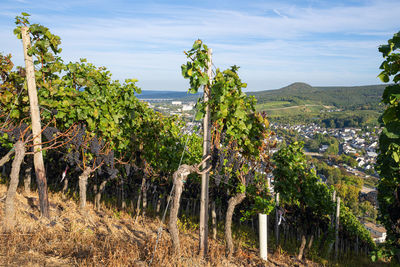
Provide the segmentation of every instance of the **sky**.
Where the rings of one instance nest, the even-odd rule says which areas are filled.
[[[151,0],[146,1],[124,0],[107,1],[103,0],[0,0],[0,53],[12,54],[15,65],[23,65],[22,44],[13,34],[15,17],[22,12],[30,13],[30,22],[44,25],[61,38],[63,50],[61,56],[65,62],[74,61],[84,58],[98,66],[105,66],[111,71],[114,79],[136,78],[142,90],[163,90],[186,91],[190,83],[181,76],[180,66],[187,61],[183,51],[190,49],[194,41],[199,38],[213,49],[213,62],[216,67],[225,69],[233,65],[240,66],[239,74],[243,82],[248,84],[246,91],[255,91],[277,89],[295,82],[304,82],[314,86],[349,86],[379,84],[379,67],[383,59],[377,49],[400,30],[400,0],[311,0],[307,1],[293,0],[255,0],[173,1]]]

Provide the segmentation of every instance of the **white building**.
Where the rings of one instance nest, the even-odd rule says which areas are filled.
[[[378,144],[378,142],[376,141],[372,143],[369,147],[370,148],[377,148]]]
[[[355,140],[355,142],[361,144],[365,142],[365,139],[357,137]]]
[[[182,105],[182,101],[172,101],[171,104],[174,105]]]
[[[320,149],[319,147],[319,152],[321,153],[325,152],[328,148],[330,146],[326,145],[322,145]]]
[[[344,141],[349,141],[353,139],[351,136],[344,136],[342,137]]]
[[[370,222],[366,222],[368,223],[364,223],[365,228],[371,233],[371,236],[376,243],[381,243],[385,242],[386,238],[386,230],[384,227],[380,226],[377,225]]]
[[[364,158],[360,157],[357,157],[356,161],[358,162],[358,167],[363,167],[361,166],[365,165],[366,162],[365,162]]]
[[[193,109],[193,105],[183,105],[182,108],[183,111],[189,111]]]

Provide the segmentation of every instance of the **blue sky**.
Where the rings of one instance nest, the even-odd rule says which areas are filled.
[[[259,1],[208,1],[177,1],[79,0],[64,1],[42,0],[0,0],[0,53],[12,53],[16,65],[22,65],[22,44],[13,35],[14,17],[22,12],[31,13],[31,22],[43,24],[61,37],[63,50],[61,57],[67,62],[85,58],[99,66],[105,66],[112,72],[114,79],[137,78],[139,86],[145,90],[165,90],[186,91],[189,82],[181,77],[180,67],[186,60],[183,51],[189,49],[195,39],[200,38],[213,49],[213,60],[215,65],[223,69],[233,65],[239,65],[241,79],[249,85],[247,91],[254,91],[280,88],[294,82],[305,82],[315,86],[360,85],[381,83],[376,78],[382,58],[376,49],[400,30],[400,0],[366,1],[361,0]]]

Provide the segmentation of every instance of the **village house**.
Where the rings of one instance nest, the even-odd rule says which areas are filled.
[[[372,237],[375,243],[384,243],[386,239],[386,230],[384,227],[380,226],[377,225],[370,222],[368,222],[364,223],[364,225],[367,230],[370,231]]]

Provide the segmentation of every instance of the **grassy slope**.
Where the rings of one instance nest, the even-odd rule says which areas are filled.
[[[0,184],[0,266],[147,266],[152,257],[160,221],[156,215],[141,218],[135,223],[130,212],[118,211],[113,208],[102,207],[102,211],[95,211],[89,201],[86,213],[81,213],[76,201],[65,197],[59,193],[49,193],[51,220],[39,219],[38,200],[37,192],[26,195],[17,192],[15,203],[17,223],[15,231],[6,234],[1,229],[4,212],[4,198],[7,189],[4,184]],[[269,233],[268,244],[268,263],[263,262],[258,256],[257,241],[257,231],[245,226],[233,225],[233,234],[236,251],[231,259],[225,258],[225,248],[223,231],[223,221],[219,222],[218,236],[217,240],[209,239],[209,256],[206,262],[198,257],[198,220],[181,215],[179,226],[181,246],[181,257],[171,254],[171,240],[165,224],[154,258],[152,266],[300,266],[389,266],[384,263],[373,263],[366,257],[341,258],[339,264],[335,264],[319,257],[313,248],[307,256],[315,261],[307,260],[299,261],[295,258],[299,244],[293,241],[284,242],[282,250],[274,250],[273,233]]]
[[[88,203],[88,209],[86,214],[81,214],[75,201],[65,198],[60,194],[50,193],[51,212],[51,220],[39,219],[38,200],[36,192],[26,196],[18,193],[16,199],[17,220],[16,231],[9,233],[0,232],[0,266],[146,266],[151,259],[160,222],[157,217],[152,218],[148,217],[142,218],[136,223],[128,213],[105,208],[100,211],[93,210],[91,203]],[[180,258],[171,254],[171,241],[167,231],[163,231],[152,266],[264,266],[262,260],[258,257],[256,248],[245,248],[242,238],[243,234],[233,233],[237,237],[234,245],[238,248],[232,259],[228,260],[225,256],[225,249],[222,232],[217,240],[210,239],[210,249],[208,263],[197,256],[198,248],[198,236],[196,226],[187,221],[183,220],[180,229],[180,235],[182,252]],[[318,266],[318,264],[308,261],[299,262],[289,255],[275,255],[269,255],[269,266]],[[4,217],[4,197],[6,193],[6,186],[0,184],[0,212],[0,218]]]

